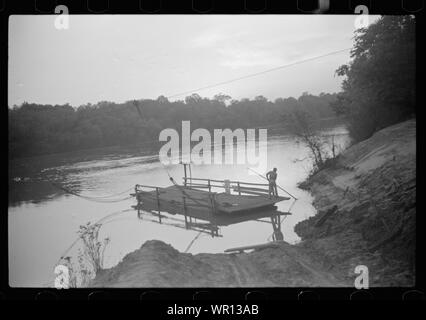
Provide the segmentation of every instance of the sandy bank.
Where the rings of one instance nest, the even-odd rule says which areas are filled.
[[[333,168],[323,170],[301,185],[315,196],[314,205],[318,210],[317,215],[296,225],[295,230],[304,240],[299,246],[309,250],[314,258],[322,259],[330,266],[329,271],[345,282],[350,282],[354,276],[353,271],[356,265],[363,264],[369,268],[370,284],[374,286],[409,286],[414,284],[415,249],[416,181],[416,120],[410,120],[384,129],[378,132],[369,139],[355,145],[344,152]]]
[[[356,265],[366,265],[369,269],[371,286],[408,286],[413,284],[414,277],[416,193],[416,176],[415,119],[379,131],[369,139],[351,147],[338,158],[333,166],[320,172],[301,185],[315,196],[314,206],[319,210],[317,215],[298,224],[295,229],[304,241],[295,246],[283,242],[276,248],[263,249],[249,253],[229,254],[188,254],[179,252],[169,245],[157,240],[148,241],[139,249],[129,254],[115,267],[99,272],[90,286],[97,287],[204,287],[281,286],[352,286],[356,275],[354,271]]]

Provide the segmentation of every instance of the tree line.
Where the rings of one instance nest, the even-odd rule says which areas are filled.
[[[9,109],[9,157],[13,158],[72,151],[90,148],[123,145],[136,145],[158,140],[159,132],[166,128],[173,128],[180,131],[182,120],[191,120],[191,128],[204,128],[210,130],[217,128],[253,128],[278,124],[295,110],[304,110],[316,119],[333,117],[334,113],[330,104],[336,101],[336,94],[325,94],[313,95],[305,92],[298,98],[279,98],[272,102],[261,96],[251,99],[236,100],[224,94],[219,94],[210,99],[193,94],[182,100],[171,102],[163,96],[153,99],[132,100],[122,103],[118,103],[102,101],[96,104],[86,104],[76,108],[69,105],[43,105],[31,103],[24,103]]]

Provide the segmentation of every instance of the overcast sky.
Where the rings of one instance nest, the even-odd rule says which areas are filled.
[[[311,15],[307,16],[267,15],[160,15],[120,16],[116,15],[86,16],[72,16],[68,30],[57,30],[54,26],[55,16],[11,16],[9,22],[9,106],[26,102],[57,104],[69,103],[74,106],[101,101],[123,102],[131,99],[156,98],[160,95],[169,96],[310,58],[353,46],[354,16]],[[349,51],[348,51],[210,89],[196,92],[202,96],[211,97],[218,93],[225,93],[236,99],[261,95],[273,100],[278,97],[299,96],[305,91],[315,94],[322,92],[339,92],[342,79],[335,76],[335,71],[338,66],[349,61]],[[185,95],[171,99],[184,99]]]

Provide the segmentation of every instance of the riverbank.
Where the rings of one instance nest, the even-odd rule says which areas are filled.
[[[332,167],[323,170],[302,183],[300,187],[309,190],[315,198],[314,204],[319,214],[296,225],[295,230],[303,240],[295,246],[282,242],[275,248],[267,248],[249,253],[227,254],[193,254],[181,253],[163,242],[155,240],[145,242],[141,248],[129,254],[115,267],[99,272],[90,285],[94,287],[191,287],[280,286],[353,286],[356,275],[354,271],[357,264],[369,267],[370,286],[411,286],[414,281],[416,190],[416,120],[411,120],[381,130],[368,139],[351,147],[338,157]]]
[[[349,284],[354,278],[353,271],[356,265],[365,265],[369,268],[370,286],[414,286],[415,276],[416,188],[416,120],[410,120],[381,130],[368,139],[353,146],[344,152],[333,167],[321,171],[299,186],[308,190],[314,195],[314,205],[318,211],[317,215],[296,225],[295,230],[304,240],[298,245],[308,251],[313,259],[321,259],[332,273],[341,280]]]

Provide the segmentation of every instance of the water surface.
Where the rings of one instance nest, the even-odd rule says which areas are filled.
[[[101,229],[100,238],[109,237],[111,241],[105,252],[104,268],[114,266],[128,253],[139,248],[146,240],[157,239],[170,244],[180,251],[218,253],[232,247],[262,243],[271,240],[272,228],[270,224],[252,221],[220,228],[221,238],[215,238],[203,233],[188,247],[198,232],[161,224],[151,221],[156,219],[138,219],[135,211],[129,208],[136,203],[134,199],[106,203],[94,202],[65,192],[56,186],[62,186],[77,193],[91,197],[115,196],[107,198],[119,200],[126,198],[135,184],[166,186],[170,185],[168,173],[179,183],[184,173],[181,165],[164,166],[158,160],[158,148],[153,146],[126,148],[110,148],[14,160],[9,163],[9,204],[8,221],[9,243],[9,284],[14,287],[53,286],[53,269],[59,258],[76,239],[79,226],[88,222],[94,222],[112,213],[117,213],[106,220]],[[306,192],[297,188],[297,183],[303,181],[311,168],[307,149],[290,135],[278,135],[268,137],[267,149],[259,152],[267,152],[268,168],[276,167],[278,171],[278,183],[299,199],[292,208],[292,215],[285,218],[282,224],[283,239],[290,243],[296,243],[300,240],[293,228],[299,222],[315,214],[311,196]],[[239,180],[250,182],[264,182],[260,177],[250,174],[245,165],[213,165],[192,165],[192,177]],[[345,128],[338,126],[326,132],[335,135],[336,143],[343,148],[348,139]],[[280,211],[288,211],[291,201],[284,201],[277,204]],[[68,253],[76,255],[75,250]]]

